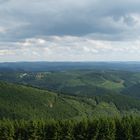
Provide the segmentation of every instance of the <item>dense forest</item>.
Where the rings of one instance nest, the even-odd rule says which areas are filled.
[[[37,121],[26,121],[22,120],[18,121],[2,120],[0,122],[0,139],[3,140],[139,140],[140,138],[140,118],[138,117],[125,117],[121,118],[98,118],[90,120],[84,119],[80,121],[66,120],[57,121],[51,120],[47,121],[41,120]]]

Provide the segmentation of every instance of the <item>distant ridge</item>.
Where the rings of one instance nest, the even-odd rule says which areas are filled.
[[[118,61],[114,62],[6,62],[0,63],[0,71],[6,71],[10,70],[17,71],[54,71],[71,70],[78,70],[76,69],[85,70],[95,69],[104,70],[116,70],[133,71],[140,71],[140,62],[133,61],[123,62]]]

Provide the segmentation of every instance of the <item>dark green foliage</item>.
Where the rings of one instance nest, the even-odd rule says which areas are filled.
[[[104,101],[107,102],[111,102],[115,104],[116,106],[120,111],[125,110],[136,109],[140,110],[140,101],[139,99],[124,95],[119,94],[115,94],[111,93],[113,94],[109,94],[101,96],[96,97],[96,100],[98,100],[98,102]]]
[[[140,138],[140,122],[138,118],[136,119],[131,120],[132,122],[132,131],[133,135],[132,136],[133,140],[139,140]]]
[[[19,119],[33,120],[34,119],[60,119],[58,120],[65,119],[69,119],[71,118],[78,119],[82,117],[92,117],[96,114],[104,116],[105,115],[116,116],[119,112],[116,107],[109,103],[104,104],[101,100],[101,102],[97,104],[94,98],[77,97],[59,94],[58,94],[51,92],[30,87],[13,84],[6,83],[0,82],[0,118]]]
[[[85,119],[80,121],[73,120],[57,121],[52,120],[48,121],[43,120],[37,121],[26,121],[22,120],[18,121],[2,120],[0,122],[0,139],[3,140],[139,140],[140,133],[140,118],[138,117],[125,117],[121,118],[101,118],[89,120]]]
[[[124,93],[122,94],[128,95],[133,97],[137,97],[140,98],[140,83],[136,83],[136,84],[130,86],[122,91]]]
[[[4,121],[0,121],[0,137],[1,135],[0,139],[3,140],[8,139],[9,140],[13,140],[15,130],[14,127],[14,123],[12,121],[8,120],[2,120]]]
[[[54,119],[69,118],[76,116],[77,116],[78,113],[76,109],[72,107],[63,98],[54,93],[47,91],[39,90],[34,88],[23,86],[5,83],[0,82],[0,118],[4,118],[19,119],[25,118],[23,119],[34,119],[45,118],[43,119],[50,118],[51,120],[52,116]]]
[[[123,95],[117,94],[109,94],[102,96],[89,97],[71,96],[60,94],[56,94],[56,93],[43,90],[40,90],[32,87],[6,83],[0,82],[0,118],[19,119],[33,120],[34,119],[55,119],[59,120],[64,119],[68,119],[72,118],[75,119],[79,119],[83,117],[87,117],[90,118],[98,116],[98,117],[102,116],[117,116],[133,112],[131,113],[139,114],[140,106],[140,100]]]
[[[133,136],[131,135],[133,135],[132,130],[133,123],[133,119],[131,119],[127,117],[123,118],[121,120],[117,120],[116,123],[116,129],[117,127],[116,132],[116,136],[117,138],[115,139],[120,140],[131,140]]]
[[[108,119],[100,119],[98,128],[99,130],[97,138],[97,140],[115,140],[115,125],[114,120],[110,119],[112,120]]]
[[[88,131],[87,133],[88,128],[87,130],[88,124],[86,120],[84,120],[80,122],[75,126],[74,131],[74,136],[76,140],[83,140],[88,138]]]
[[[72,140],[74,137],[74,131],[73,126],[74,128],[74,122],[70,120],[68,121],[60,121],[57,125],[58,130],[57,128],[58,135],[57,139],[61,140],[65,140],[63,139],[68,140]]]

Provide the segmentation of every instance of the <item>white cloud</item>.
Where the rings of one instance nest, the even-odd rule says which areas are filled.
[[[14,51],[6,50],[0,50],[0,56],[11,55],[15,54]]]
[[[18,42],[13,43],[11,48],[10,43],[3,44],[3,47],[0,47],[0,56],[3,57],[1,60],[5,60],[4,57],[8,56],[8,60],[15,59],[13,60],[20,61],[29,61],[27,60],[33,61],[31,60],[37,61],[41,60],[52,61],[83,61],[87,60],[88,61],[92,61],[97,60],[95,61],[106,60],[126,60],[135,59],[139,60],[140,58],[140,42],[139,40],[131,41],[112,41],[94,40],[90,38],[84,37],[64,36],[50,36],[48,37],[44,37],[25,39],[24,41]],[[3,48],[7,48],[6,50]]]
[[[7,29],[4,27],[0,27],[0,33],[4,34],[5,33],[7,32]]]

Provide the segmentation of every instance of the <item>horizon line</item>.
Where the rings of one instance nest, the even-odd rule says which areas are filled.
[[[70,63],[110,63],[115,62],[113,63],[121,62],[119,63],[133,62],[140,62],[140,60],[117,60],[105,61],[101,60],[103,61],[99,60],[99,61],[94,60],[96,61],[1,61],[0,63],[39,63],[43,62],[46,63],[44,62],[49,63],[67,63],[65,62]]]

